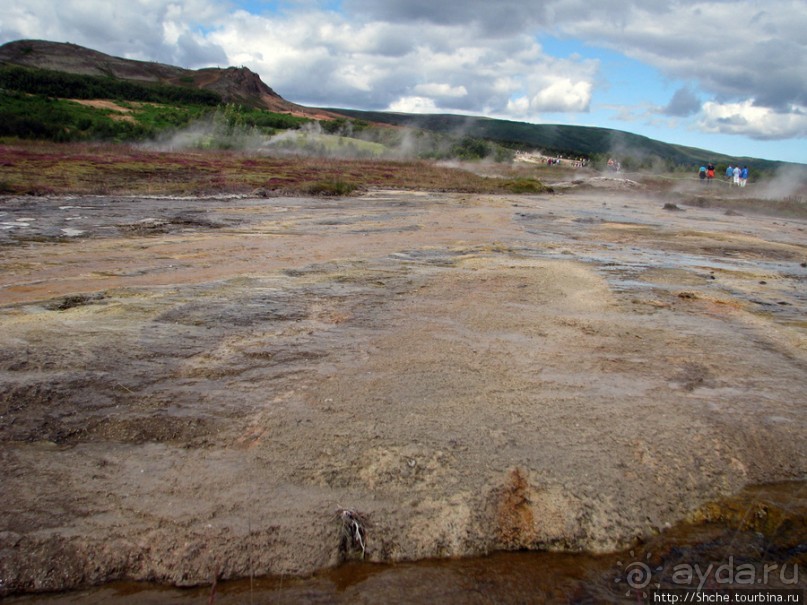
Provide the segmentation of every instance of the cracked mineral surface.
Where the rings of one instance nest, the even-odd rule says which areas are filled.
[[[304,575],[358,555],[341,547],[335,510],[356,510],[368,520],[365,560],[391,562],[522,549],[603,552],[625,547],[684,518],[705,503],[761,482],[804,479],[807,456],[807,321],[807,221],[692,207],[673,213],[639,187],[628,190],[566,190],[562,195],[486,196],[379,191],[342,199],[159,198],[93,197],[5,198],[0,205],[0,574],[0,594],[75,588],[118,579],[146,580],[181,586],[255,575]]]

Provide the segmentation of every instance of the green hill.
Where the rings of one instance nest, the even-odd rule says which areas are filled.
[[[253,129],[265,134],[296,127],[311,120],[247,105],[225,104],[220,94],[208,89],[89,75],[82,75],[57,71],[0,64],[0,136],[57,141],[109,140],[116,141],[141,140],[153,138],[169,130],[185,128],[191,123],[205,120],[230,130]]]
[[[731,157],[706,150],[666,143],[624,131],[594,127],[527,123],[481,117],[450,115],[426,115],[303,107],[285,100],[245,67],[212,68],[196,70],[114,57],[76,45],[38,40],[18,40],[0,46],[0,136],[66,141],[77,140],[129,140],[155,137],[168,130],[182,128],[201,119],[216,119],[218,129],[235,130],[245,127],[266,134],[301,126],[305,122],[319,121],[323,131],[333,134],[359,133],[364,140],[393,149],[400,147],[402,135],[395,135],[388,126],[417,128],[417,157],[493,158],[504,159],[515,150],[540,150],[547,154],[587,158],[600,162],[613,155],[627,168],[658,167],[687,169],[711,161],[719,165],[737,162],[747,164],[757,171],[771,172],[789,163],[742,157]],[[98,99],[114,101],[114,105],[91,104]],[[803,169],[802,164],[788,164]]]
[[[534,124],[489,118],[443,114],[410,114],[339,109],[330,109],[330,111],[365,121],[420,129],[447,134],[454,134],[493,141],[515,149],[540,149],[551,155],[596,157],[614,155],[623,160],[631,159],[638,163],[651,163],[655,158],[680,166],[692,166],[711,161],[725,164],[737,161],[751,165],[758,170],[772,170],[786,163],[746,157],[733,157],[702,149],[666,143],[624,131],[595,127],[546,124]]]

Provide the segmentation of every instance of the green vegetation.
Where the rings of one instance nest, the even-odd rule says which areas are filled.
[[[686,146],[669,144],[631,133],[604,128],[546,124],[534,124],[487,118],[453,115],[421,115],[337,109],[330,109],[347,116],[378,123],[405,126],[450,136],[454,133],[461,133],[464,137],[483,140],[490,144],[494,143],[511,150],[542,150],[547,156],[583,157],[594,162],[594,166],[604,165],[609,157],[617,157],[625,170],[643,170],[664,171],[687,170],[709,161],[724,165],[739,163],[753,168],[752,174],[770,173],[787,163],[743,157],[732,157]]]
[[[388,147],[380,143],[334,134],[322,134],[316,129],[309,130],[304,128],[271,141],[269,148],[299,155],[309,155],[321,157],[379,158],[389,154]],[[320,123],[322,130],[326,130],[325,126],[328,122]]]
[[[358,185],[346,182],[340,179],[323,181],[317,181],[303,186],[302,190],[310,195],[333,196],[345,196],[350,194],[358,189]]]
[[[201,149],[238,150],[254,149],[262,145],[266,137],[281,131],[298,128],[311,121],[307,119],[279,114],[240,105],[229,104],[220,106],[205,115],[203,120],[196,120],[193,132],[186,133],[184,146]]]
[[[145,135],[138,137],[117,136],[117,140],[125,140],[149,138],[167,130],[181,128],[210,114],[213,110],[207,106],[193,105],[168,105],[122,101],[116,104],[126,112],[119,113],[112,109],[107,110],[99,109],[106,117],[116,122],[124,121],[128,119],[142,127]],[[89,139],[95,138],[105,140],[103,136],[96,137],[88,136]]]
[[[272,112],[255,108],[243,106],[231,106],[227,106],[229,113],[226,119],[234,126],[242,126],[256,128],[262,132],[271,135],[274,131],[300,128],[303,124],[310,123],[310,119]]]
[[[321,123],[321,127],[324,132],[328,134],[346,136],[350,136],[358,134],[366,130],[371,125],[367,122],[362,120],[350,120],[346,118],[338,118],[331,120],[325,121]]]
[[[540,193],[546,191],[546,188],[539,180],[522,178],[508,181],[506,188],[513,193],[520,194],[529,194]]]
[[[483,159],[490,155],[490,145],[481,139],[469,137],[464,137],[450,147],[452,155],[461,160],[472,160]]]
[[[216,148],[232,148],[234,135],[271,134],[281,130],[298,128],[311,120],[239,105],[223,105],[219,94],[193,87],[193,78],[187,77],[182,80],[187,86],[172,86],[160,84],[144,84],[119,79],[98,77],[5,65],[0,67],[0,136],[45,140],[56,142],[85,141],[135,141],[148,139],[184,128],[197,121],[207,120],[215,125],[215,137],[207,137],[206,146]],[[96,103],[104,99],[107,103]]]
[[[101,140],[133,140],[145,138],[153,134],[154,130],[147,125],[123,120],[115,120],[110,117],[110,112],[82,105],[76,102],[5,91],[0,91],[0,136],[9,136],[24,139],[41,139],[59,142],[75,141],[96,139]]]
[[[264,147],[268,137],[282,131],[299,130],[297,135],[271,140],[271,146],[284,152],[332,157],[372,158],[385,157],[416,157],[424,159],[444,159],[509,161],[514,153],[502,144],[476,136],[457,137],[450,133],[405,130],[374,126],[365,120],[346,118],[320,121],[318,128],[308,131],[300,128],[312,120],[239,104],[223,104],[218,94],[195,88],[193,76],[179,77],[180,87],[6,65],[0,67],[0,136],[61,142],[94,141],[120,142],[154,140],[171,141],[171,146],[178,145],[197,149],[242,150]]]
[[[183,104],[215,106],[222,102],[221,96],[213,92],[192,87],[172,86],[161,84],[143,84],[115,78],[106,78],[14,66],[0,66],[0,88],[9,91],[14,91],[43,96],[74,99],[109,99],[171,104]]]

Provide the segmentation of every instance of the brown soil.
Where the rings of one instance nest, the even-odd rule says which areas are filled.
[[[662,203],[633,186],[592,188],[551,196],[472,196],[378,191],[350,199],[7,198],[0,203],[0,451],[4,486],[0,505],[0,594],[70,588],[124,578],[185,585],[264,574],[304,574],[362,556],[357,548],[345,548],[336,511],[348,509],[366,519],[366,560],[393,561],[475,554],[501,549],[612,551],[668,527],[713,499],[761,482],[805,478],[807,357],[805,220],[729,215],[718,209],[683,207],[683,212],[664,211]]]
[[[137,122],[131,115],[127,115],[132,111],[130,108],[124,107],[113,101],[100,99],[91,100],[81,99],[70,99],[74,102],[94,108],[110,110],[110,117],[113,119],[132,122]]]

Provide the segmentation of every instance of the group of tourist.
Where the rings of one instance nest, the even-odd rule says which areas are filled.
[[[710,183],[714,179],[715,173],[715,168],[714,164],[710,163],[704,167],[703,165],[699,168],[699,172],[698,174],[701,181],[706,181]]]
[[[747,166],[743,166],[742,170],[739,166],[729,165],[725,173],[727,180],[730,185],[736,185],[740,187],[745,187],[748,181],[749,171]],[[707,182],[711,182],[715,176],[715,165],[711,162],[706,165],[702,165],[699,169],[699,180]]]
[[[741,169],[738,165],[733,167],[729,165],[726,171],[726,177],[731,185],[736,185],[740,187],[745,187],[748,181],[749,171],[747,166],[745,166]]]

